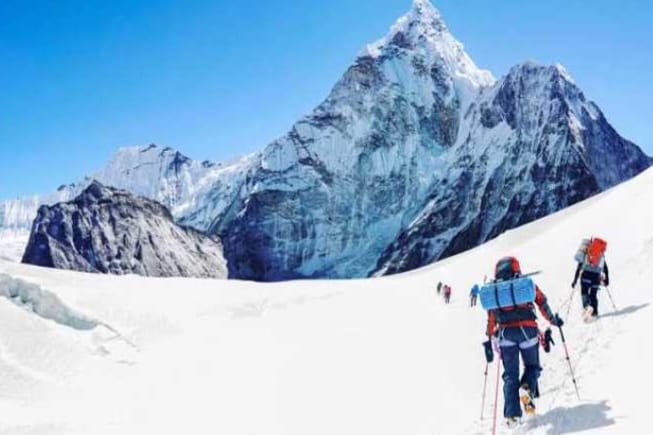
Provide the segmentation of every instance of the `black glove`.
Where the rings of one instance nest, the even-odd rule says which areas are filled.
[[[551,324],[557,327],[562,327],[564,324],[563,320],[561,319],[557,313],[556,313],[553,320],[552,320]]]
[[[551,349],[551,346],[556,344],[552,338],[552,332],[550,328],[547,328],[547,329],[544,334],[543,348],[546,353],[549,353]]]
[[[493,352],[491,340],[489,340],[483,343],[483,344],[486,360],[488,364],[493,362],[494,356],[494,352]]]
[[[604,284],[605,286],[609,286],[609,279],[607,276],[604,280]]]

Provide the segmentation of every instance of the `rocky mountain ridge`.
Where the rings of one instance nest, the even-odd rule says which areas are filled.
[[[227,278],[227,272],[221,245],[217,237],[209,237],[196,230],[177,225],[166,207],[152,200],[135,196],[126,191],[104,186],[95,180],[73,200],[39,208],[22,262],[47,267],[96,273],[131,274],[159,277],[176,277]]]

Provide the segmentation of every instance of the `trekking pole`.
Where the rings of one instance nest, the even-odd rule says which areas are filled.
[[[561,307],[561,309],[566,305],[564,304],[568,304],[566,313],[565,314],[565,318],[568,318],[571,310],[571,307],[573,304],[574,295],[576,290],[575,287],[572,287],[572,290],[569,296],[566,301]]]
[[[482,399],[481,415],[480,419],[483,420],[484,418],[485,401],[486,395],[487,381],[489,364],[487,361],[486,364],[484,375],[484,383]]]
[[[616,304],[614,302],[613,298],[609,289],[606,285],[605,288],[608,294],[613,307],[615,312],[618,311]]]
[[[565,352],[566,359],[568,363],[572,379],[578,399],[581,400],[576,379],[573,368],[570,358],[565,338],[563,331],[561,326],[558,326],[558,327]]]
[[[493,416],[493,427],[492,431],[493,435],[496,435],[497,423],[498,398],[499,392],[499,382],[501,362],[501,352],[499,349],[498,354],[497,367],[497,371],[495,391],[494,407]]]

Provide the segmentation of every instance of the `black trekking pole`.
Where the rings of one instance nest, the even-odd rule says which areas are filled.
[[[556,315],[556,319],[558,324],[557,327],[558,327],[565,352],[566,359],[568,363],[572,379],[578,399],[581,400],[576,379],[573,368],[570,358],[565,338],[562,328],[560,324],[558,315]]]
[[[576,292],[576,288],[572,286],[572,290],[569,296],[566,301],[562,306],[561,309],[567,304],[567,310],[565,314],[565,318],[568,318],[573,304],[573,300]]]
[[[488,372],[489,364],[487,361],[486,364],[484,375],[484,383],[482,399],[481,416],[480,415],[481,422],[484,418],[484,411],[485,407],[486,391],[487,386]]]
[[[615,312],[618,311],[617,307],[614,301],[610,291],[608,287],[607,286],[603,287],[605,288],[608,294],[613,307]]]

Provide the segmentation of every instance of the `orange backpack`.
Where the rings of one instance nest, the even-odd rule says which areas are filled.
[[[586,258],[586,264],[591,268],[596,270],[601,271],[603,267],[604,259],[605,252],[607,248],[607,242],[599,238],[592,238],[589,245],[587,249]]]

